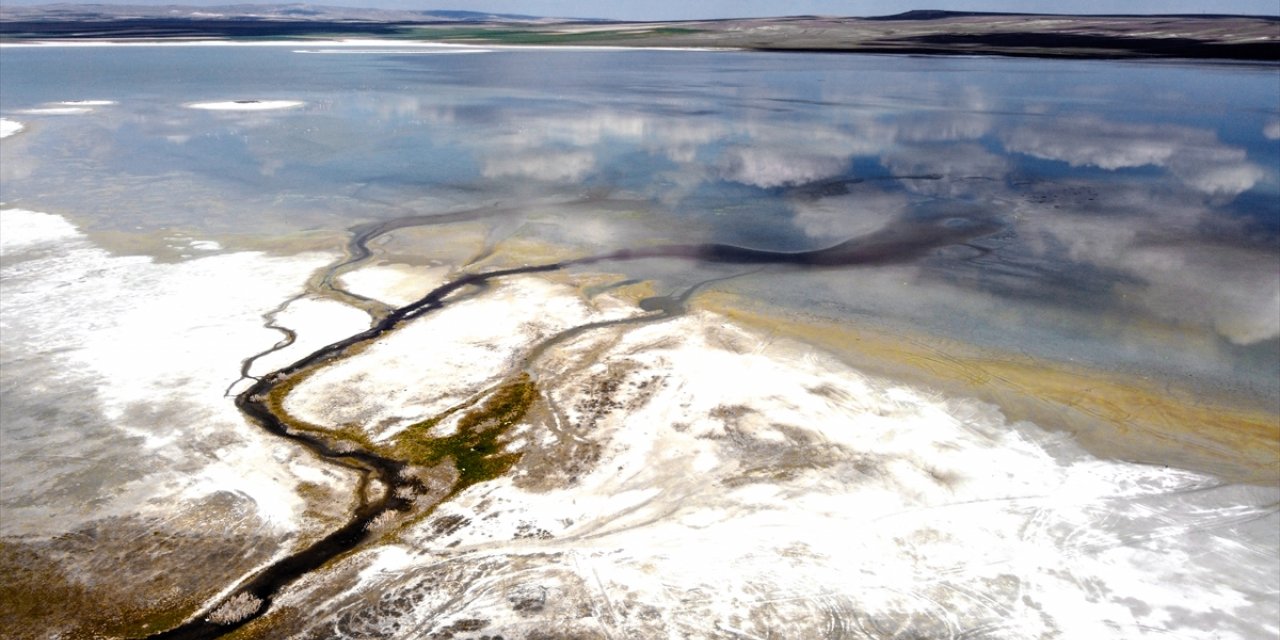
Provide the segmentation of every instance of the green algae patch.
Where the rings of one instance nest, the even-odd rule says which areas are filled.
[[[520,460],[520,453],[505,452],[503,436],[524,418],[537,398],[536,385],[528,374],[522,374],[514,380],[499,387],[478,405],[468,411],[458,420],[456,433],[447,436],[435,437],[428,435],[449,413],[411,425],[394,438],[391,449],[397,458],[416,465],[430,466],[451,458],[460,476],[453,492],[459,492],[472,485],[500,477]]]

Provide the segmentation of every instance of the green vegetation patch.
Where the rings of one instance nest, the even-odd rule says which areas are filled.
[[[316,371],[312,370],[298,374],[277,384],[263,399],[272,413],[280,418],[291,429],[330,437],[353,444],[368,452],[417,466],[430,467],[451,459],[459,474],[459,480],[451,492],[456,493],[474,484],[496,478],[507,472],[520,458],[522,454],[505,452],[503,436],[524,418],[538,397],[536,385],[528,374],[522,374],[478,399],[407,427],[387,443],[374,442],[359,425],[342,425],[330,428],[312,424],[292,417],[285,411],[284,402],[289,393]],[[430,435],[432,428],[461,411],[466,411],[458,420],[456,434],[437,438]]]
[[[465,413],[458,421],[456,434],[436,438],[429,434],[449,413],[411,425],[394,438],[391,448],[397,458],[416,465],[431,466],[452,457],[460,477],[452,492],[459,492],[474,484],[496,478],[507,472],[520,458],[520,453],[506,453],[502,436],[523,419],[537,398],[536,385],[527,374],[521,374],[518,378],[499,387],[478,405]]]

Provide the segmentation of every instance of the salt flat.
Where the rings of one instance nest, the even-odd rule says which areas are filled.
[[[487,46],[486,56],[402,55],[476,49],[351,41],[341,47],[153,44],[9,47],[3,52],[0,238],[0,624],[10,636],[322,638],[728,638],[732,637],[1259,638],[1280,633],[1280,527],[1275,365],[1280,361],[1280,288],[1272,207],[1278,184],[1274,77],[1264,65],[1018,60]],[[360,55],[301,55],[311,47]]]

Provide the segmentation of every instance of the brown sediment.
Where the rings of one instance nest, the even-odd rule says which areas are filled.
[[[721,314],[745,326],[805,342],[835,354],[856,369],[942,390],[949,395],[977,398],[998,406],[1010,421],[1027,420],[1046,430],[1070,432],[1084,449],[1100,457],[1181,468],[1213,474],[1227,481],[1274,485],[1280,477],[1280,416],[1260,408],[1242,407],[1240,402],[1163,382],[1125,377],[1121,374],[976,347],[940,337],[807,316],[800,318],[727,293],[711,293],[700,299],[700,306]]]
[[[0,574],[5,577],[0,583],[0,628],[5,629],[6,637],[18,640],[57,637],[77,639],[94,637],[104,633],[110,635],[139,635],[177,624],[199,607],[199,597],[144,599],[122,595],[120,589],[96,588],[73,578],[58,561],[51,557],[47,544],[35,544],[14,540],[0,541]]]
[[[414,266],[432,266],[440,264],[460,265],[466,263],[483,249],[490,225],[479,222],[462,222],[453,224],[398,228],[391,232],[377,237],[376,251],[379,261]]]
[[[569,284],[578,288],[584,298],[589,300],[607,292],[612,298],[638,305],[640,300],[657,295],[653,281],[628,279],[617,273],[601,273],[595,274],[585,273],[568,276],[561,274],[546,274],[546,279]]]
[[[69,639],[140,636],[175,626],[240,575],[265,561],[276,549],[277,538],[261,530],[258,521],[244,517],[253,511],[249,502],[223,492],[163,519],[134,517],[110,518],[90,523],[50,540],[10,538],[0,541],[0,626],[5,638],[26,639],[57,637]],[[202,520],[210,515],[230,524],[216,530],[174,525],[173,520]],[[202,558],[201,570],[190,571],[191,557]]]
[[[995,221],[979,219],[963,225],[910,222],[813,251],[778,252],[724,244],[667,245],[627,249],[560,262],[545,262],[545,253],[539,253],[540,263],[457,276],[413,303],[382,313],[368,329],[327,346],[257,381],[237,396],[236,404],[245,416],[272,434],[288,439],[323,457],[363,471],[355,511],[344,525],[302,550],[271,564],[223,598],[211,612],[151,638],[214,638],[257,619],[269,610],[274,597],[293,581],[355,551],[388,530],[431,513],[439,503],[470,486],[503,475],[520,461],[520,453],[507,451],[508,432],[523,420],[540,397],[530,371],[540,355],[557,345],[597,329],[663,320],[683,314],[692,294],[709,283],[751,273],[770,264],[798,267],[830,268],[912,261],[938,248],[967,241],[999,229]],[[643,314],[575,326],[539,342],[526,354],[519,373],[512,371],[506,381],[467,404],[451,435],[435,435],[432,430],[453,411],[426,419],[401,432],[387,444],[376,443],[358,424],[324,428],[292,418],[283,405],[288,394],[316,371],[359,353],[380,337],[425,314],[442,308],[458,294],[487,287],[492,280],[520,275],[551,273],[568,267],[647,258],[672,258],[757,267],[753,270],[701,282],[678,294],[646,297],[637,302]],[[346,250],[346,259],[329,267],[312,286],[336,292],[335,273],[371,258],[370,242],[393,229],[441,221],[433,218],[410,218],[356,227]],[[407,468],[452,466],[457,472],[448,488],[426,487],[422,480],[403,473]],[[418,501],[417,494],[434,495],[426,505]],[[613,396],[617,388],[606,388],[596,395]]]
[[[355,496],[338,491],[329,486],[304,481],[299,484],[296,491],[305,501],[303,519],[326,523],[325,531],[335,528],[343,523],[356,506]],[[300,537],[299,544],[304,545],[317,539],[324,534],[322,530]]]
[[[526,264],[538,264],[569,260],[582,256],[581,252],[568,247],[561,246],[548,241],[533,238],[513,237],[500,242],[494,253],[476,266],[487,268],[511,268]]]

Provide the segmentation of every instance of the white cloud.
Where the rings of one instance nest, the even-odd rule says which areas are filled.
[[[930,141],[934,142],[968,140],[976,140],[989,133],[993,125],[993,119],[987,112],[997,106],[976,87],[966,87],[957,92],[948,86],[939,90],[939,95],[934,98],[938,103],[947,105],[947,109],[939,111],[918,111],[893,120],[898,132],[897,139],[909,141]]]
[[[0,138],[4,138],[9,137],[18,133],[24,129],[24,125],[19,122],[7,119],[0,118]]]

